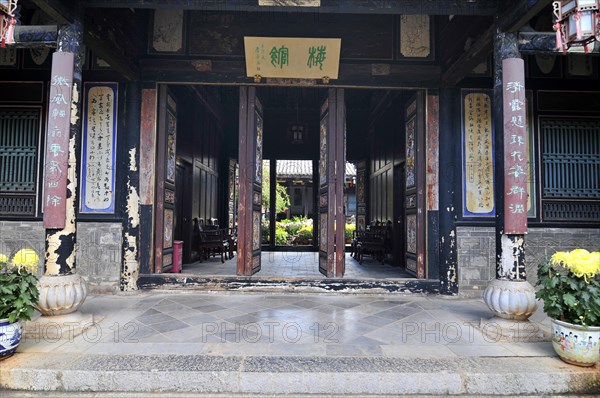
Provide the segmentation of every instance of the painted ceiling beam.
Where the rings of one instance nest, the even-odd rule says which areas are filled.
[[[81,0],[80,4],[86,7],[139,8],[157,9],[162,8],[182,8],[188,10],[217,11],[233,11],[237,12],[246,11],[275,12],[316,12],[350,14],[395,14],[462,15],[496,15],[503,2],[499,0],[427,0],[385,0],[295,0]],[[309,4],[318,5],[309,8]]]
[[[57,44],[58,32],[58,25],[16,25],[14,31],[14,43],[9,45],[9,48],[35,48],[46,47],[55,48]]]
[[[491,26],[478,37],[468,51],[464,52],[447,70],[442,76],[442,84],[448,88],[457,84],[479,64],[485,61],[492,49],[493,40],[496,30],[504,32],[512,32],[517,31],[530,22],[530,19],[534,17],[546,7],[552,3],[552,0],[520,0],[514,2],[506,7],[503,13],[498,16],[496,25]]]

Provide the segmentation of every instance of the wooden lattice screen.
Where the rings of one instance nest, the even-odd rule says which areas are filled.
[[[0,108],[0,216],[11,216],[35,215],[36,205],[36,199],[37,159],[40,116],[40,109],[14,108]]]
[[[600,120],[590,119],[543,119],[541,123],[542,143],[543,184],[543,216],[545,220],[582,220],[587,221],[600,220],[600,204],[598,200],[600,196]]]

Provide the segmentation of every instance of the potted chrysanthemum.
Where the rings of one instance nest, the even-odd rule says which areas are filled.
[[[0,253],[0,359],[6,358],[14,353],[21,340],[22,328],[21,321],[30,320],[39,297],[39,293],[36,286],[37,280],[36,274],[39,257],[33,249],[21,249],[10,259],[5,255]]]
[[[582,366],[592,366],[600,360],[600,252],[591,252],[581,249],[577,249],[570,252],[556,252],[549,261],[539,265],[537,286],[542,286],[536,293],[536,298],[544,300],[544,312],[551,318],[552,336],[552,344],[559,357],[566,362]]]

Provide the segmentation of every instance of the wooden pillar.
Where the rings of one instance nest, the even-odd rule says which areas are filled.
[[[122,170],[126,170],[125,185],[122,190],[123,237],[123,244],[122,249],[123,259],[120,285],[122,291],[130,291],[137,290],[137,281],[140,269],[139,258],[140,207],[140,198],[139,194],[140,178],[139,170],[140,158],[140,131],[141,97],[140,84],[136,82],[130,82],[126,84],[125,100],[126,117],[125,149],[122,153]]]
[[[500,33],[496,35],[495,46],[494,87],[494,125],[496,132],[496,252],[496,278],[508,280],[526,280],[524,244],[527,227],[526,190],[527,177],[526,168],[526,145],[524,65],[519,53],[516,33]]]
[[[81,131],[82,66],[84,53],[83,42],[83,27],[80,22],[60,27],[58,38],[58,50],[53,56],[47,136],[44,188],[44,224],[46,228],[46,251],[44,269],[44,274],[49,276],[68,275],[75,273],[76,267],[75,254],[76,234],[76,219],[75,212],[77,201],[77,190],[78,178],[77,173],[78,153]],[[64,60],[72,59],[73,65],[65,65]],[[70,77],[65,78],[66,68]],[[62,208],[56,211],[62,204]]]
[[[534,288],[526,281],[524,244],[527,227],[527,200],[526,185],[527,181],[525,99],[524,66],[518,51],[518,34],[497,32],[494,43],[494,107],[493,114],[495,133],[495,158],[496,162],[495,183],[496,215],[496,278],[489,283],[484,293],[484,300],[496,317],[492,320],[498,323],[500,335],[509,338],[523,338],[523,328],[532,328],[527,320],[537,307]],[[514,322],[523,322],[527,326],[519,326]],[[534,337],[531,332],[524,337]]]
[[[140,273],[151,273],[154,269],[154,244],[153,240],[154,232],[154,208],[155,204],[154,197],[155,193],[156,175],[155,171],[156,167],[157,113],[157,90],[154,84],[143,88],[141,94],[140,124],[139,169],[140,220],[139,233],[139,251]]]
[[[84,301],[87,295],[87,285],[85,279],[76,273],[76,214],[78,175],[78,151],[81,134],[82,84],[82,68],[84,52],[83,41],[83,25],[77,21],[75,23],[61,27],[58,39],[58,50],[53,57],[46,141],[46,155],[44,185],[44,221],[46,240],[44,275],[37,284],[41,295],[36,308],[44,315],[62,315],[74,313]],[[68,70],[73,72],[68,77],[64,72]]]
[[[450,294],[458,294],[457,238],[455,221],[460,205],[457,201],[456,193],[459,192],[460,182],[461,165],[460,146],[455,144],[460,141],[460,131],[456,129],[455,116],[459,111],[457,107],[459,95],[458,90],[453,88],[445,88],[440,91],[440,129],[439,146],[445,149],[439,150],[439,168],[440,172],[439,181],[439,219],[440,253],[439,274],[441,285],[441,293]],[[457,148],[454,152],[451,148]]]

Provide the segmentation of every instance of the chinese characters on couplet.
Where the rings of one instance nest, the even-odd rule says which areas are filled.
[[[484,93],[470,93],[464,98],[465,122],[464,155],[466,178],[466,209],[472,214],[490,214],[494,209],[493,148],[493,140],[491,118],[491,97]]]
[[[83,167],[82,195],[83,202],[82,211],[100,211],[111,212],[114,199],[114,170],[115,122],[116,84],[113,83],[114,87],[107,83],[106,85],[96,85],[92,87],[86,86],[86,95],[84,145],[84,151],[85,155]]]
[[[504,137],[504,170],[505,174],[504,183],[505,194],[504,215],[504,231],[508,234],[524,234],[527,230],[527,185],[526,120],[525,93],[523,63],[522,59],[504,59],[503,64]]]
[[[48,121],[46,137],[46,143],[44,185],[44,227],[51,229],[60,229],[65,227],[67,176],[69,149],[70,112],[73,83],[73,54],[65,52],[58,52],[53,54],[53,58],[48,105]]]

